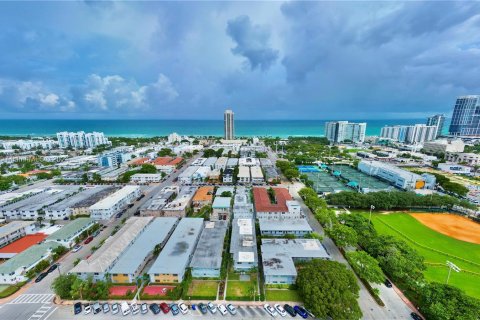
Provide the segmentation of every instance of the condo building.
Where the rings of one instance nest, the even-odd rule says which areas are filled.
[[[234,115],[233,111],[228,109],[229,110],[225,110],[224,115],[224,139],[229,140],[233,140],[234,138]]]
[[[78,132],[59,132],[55,135],[57,135],[58,143],[60,148],[68,148],[70,147],[76,149],[89,148],[93,148],[100,145],[110,145],[111,143],[104,135],[102,132],[98,132],[86,133],[83,130]]]
[[[426,141],[431,141],[435,139],[437,135],[437,126],[428,126],[424,124],[414,124],[416,125],[405,126],[401,125],[391,126],[386,126],[381,129],[380,137],[404,143],[411,144],[420,144]]]
[[[449,135],[459,136],[480,137],[480,95],[468,95],[466,96],[459,96],[456,101],[449,129]]]
[[[444,125],[445,119],[445,115],[443,114],[437,114],[427,118],[427,121],[426,125],[429,126],[435,126],[437,127],[436,138],[438,138],[442,133]]]
[[[330,142],[336,143],[340,143],[345,141],[358,142],[364,142],[365,138],[366,130],[366,123],[350,123],[347,121],[333,121],[331,122],[326,122],[325,127],[325,135]]]

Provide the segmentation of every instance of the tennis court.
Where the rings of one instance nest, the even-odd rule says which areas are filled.
[[[318,166],[310,165],[299,165],[297,167],[300,173],[307,173],[316,172],[320,172],[320,170]]]
[[[144,295],[148,295],[155,296],[153,295],[165,296],[167,293],[175,288],[175,286],[167,286],[153,285],[149,285],[144,288],[143,293]]]
[[[109,290],[110,296],[126,296],[128,292],[130,292],[132,293],[136,291],[136,286],[111,286]]]
[[[351,190],[335,177],[324,171],[317,172],[307,172],[305,173],[308,177],[309,180],[313,182],[313,187],[317,193],[331,193],[343,191],[347,190]]]
[[[349,181],[350,185],[357,186],[365,191],[368,189],[368,191],[374,191],[387,190],[392,188],[389,184],[378,179],[374,177],[361,172],[354,168],[347,165],[334,165],[330,168],[335,172],[340,172],[341,177]]]

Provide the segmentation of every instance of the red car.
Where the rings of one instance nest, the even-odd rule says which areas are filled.
[[[89,236],[85,241],[84,244],[88,244],[89,243],[93,240],[93,236]]]
[[[164,314],[168,314],[170,310],[170,308],[168,304],[164,302],[160,304],[160,307],[162,311]]]

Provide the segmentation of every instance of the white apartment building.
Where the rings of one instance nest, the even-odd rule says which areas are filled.
[[[141,191],[139,186],[135,186],[127,185],[121,189],[90,207],[90,211],[91,217],[95,220],[108,220],[114,215],[118,213],[140,196]]]
[[[196,166],[188,166],[178,177],[178,181],[182,184],[191,184],[193,181],[193,177],[194,175],[198,169],[198,167]]]
[[[93,148],[100,145],[110,145],[111,143],[104,135],[102,132],[98,132],[86,133],[83,130],[78,132],[58,132],[57,135],[58,143],[60,148],[66,148],[71,147],[75,149],[89,148]]]
[[[260,184],[264,183],[264,176],[261,167],[257,166],[252,166],[254,167],[250,167],[251,180],[253,184]]]
[[[350,123],[347,121],[332,121],[330,122],[326,122],[325,127],[325,135],[330,142],[336,143],[340,143],[344,141],[349,140],[356,143],[359,142],[364,142],[365,138],[366,130],[366,123]]]
[[[465,146],[464,142],[460,139],[450,140],[443,139],[441,140],[437,140],[429,142],[425,142],[423,146],[423,149],[425,153],[434,154],[450,152],[463,152],[465,147]]]
[[[227,157],[219,157],[215,163],[214,168],[215,169],[220,170],[224,170],[226,167],[228,159]]]
[[[239,171],[237,177],[237,182],[240,183],[250,183],[251,181],[250,172],[249,167],[245,166],[239,166]]]
[[[139,174],[134,174],[131,178],[131,182],[133,182],[139,184],[157,183],[161,181],[162,179],[162,175],[160,174],[151,174],[137,173]]]
[[[0,228],[0,248],[28,234],[36,233],[35,232],[36,229],[34,221],[13,221],[1,227]]]
[[[256,166],[260,166],[260,162],[258,158],[246,157],[242,157],[244,158],[240,158],[238,163],[240,167],[241,166],[245,166],[249,167]]]
[[[437,126],[428,126],[424,124],[414,124],[416,125],[404,126],[386,126],[381,129],[380,137],[392,140],[409,144],[421,144],[427,141],[435,140],[437,132]]]
[[[446,160],[450,162],[460,163],[464,163],[472,166],[479,165],[480,163],[480,156],[479,154],[471,153],[447,153],[446,156]]]
[[[224,117],[224,138],[227,140],[233,140],[234,138],[234,131],[235,133],[234,126],[234,114],[232,110],[225,110]]]
[[[47,149],[53,149],[57,144],[56,142],[50,139],[46,139],[48,140],[14,140],[2,141],[1,144],[3,148],[4,149],[8,150],[18,148],[22,150],[30,150],[38,148]]]

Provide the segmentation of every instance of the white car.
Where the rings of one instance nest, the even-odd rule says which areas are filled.
[[[76,245],[72,250],[72,252],[77,252],[83,247],[80,245]]]
[[[219,304],[218,307],[219,312],[224,316],[228,313],[227,309],[226,308],[223,304]]]
[[[91,305],[87,305],[86,307],[85,305],[84,311],[85,316],[86,314],[90,314],[92,310],[92,309]]]
[[[140,308],[141,308],[141,313],[144,314],[148,313],[148,307],[147,303],[143,303]]]
[[[102,307],[104,313],[108,313],[110,310],[109,304],[108,303],[104,303]]]
[[[274,307],[277,312],[283,317],[284,317],[288,314],[287,313],[283,307],[279,304],[275,304]]]
[[[140,310],[137,304],[136,303],[132,303],[130,306],[132,315],[138,314]]]
[[[264,307],[265,311],[273,317],[275,317],[277,314],[276,310],[268,304],[265,304]]]
[[[226,307],[229,312],[233,315],[234,315],[238,312],[237,311],[234,305],[230,304],[229,303]]]
[[[182,314],[187,314],[188,310],[188,307],[182,302],[178,304],[178,306]]]
[[[119,307],[118,303],[113,303],[115,304],[112,304],[111,308],[112,314],[117,314],[119,311]]]
[[[209,309],[212,314],[216,313],[217,309],[218,308],[214,306],[213,303],[209,302],[207,304],[207,308]]]

